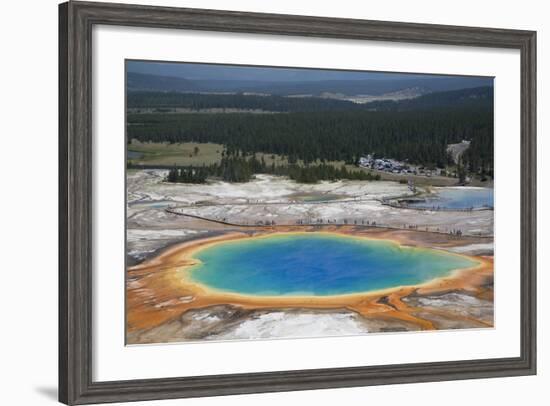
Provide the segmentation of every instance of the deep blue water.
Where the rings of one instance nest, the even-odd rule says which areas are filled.
[[[411,206],[423,208],[430,208],[437,207],[449,209],[467,209],[472,208],[477,209],[487,207],[494,208],[494,194],[492,188],[441,188],[443,189],[438,189],[435,196],[427,198],[424,202],[420,201],[414,203],[410,203]]]
[[[452,270],[474,266],[476,262],[460,256],[435,250],[403,247],[389,241],[373,240],[319,233],[279,235],[226,242],[215,245],[198,252],[193,256],[202,262],[191,269],[191,279],[217,290],[253,295],[330,295],[363,292],[404,285],[416,284],[449,274]]]

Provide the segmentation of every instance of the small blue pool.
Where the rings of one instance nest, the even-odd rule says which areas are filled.
[[[492,188],[456,187],[451,188],[436,188],[435,194],[426,197],[424,201],[416,201],[410,202],[407,204],[411,207],[431,209],[453,209],[457,210],[464,209],[473,209],[494,208],[494,192]]]

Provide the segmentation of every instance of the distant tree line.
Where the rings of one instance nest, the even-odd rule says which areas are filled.
[[[228,182],[247,182],[251,180],[254,174],[271,174],[281,176],[286,176],[299,183],[315,183],[322,180],[336,181],[341,179],[356,180],[380,180],[380,175],[360,170],[349,170],[344,166],[338,168],[332,165],[325,164],[302,166],[296,164],[284,165],[266,164],[264,159],[258,160],[254,155],[249,157],[224,155],[220,163],[196,167],[173,167],[169,171],[165,181],[176,183],[206,183],[209,176],[218,178]]]
[[[337,168],[332,165],[324,164],[300,167],[302,166],[292,165],[285,168],[289,177],[299,183],[315,183],[321,180],[327,180],[332,181],[344,179],[349,180],[380,180],[381,178],[379,174],[372,175],[374,174],[360,170],[349,170],[344,166]]]
[[[426,110],[450,108],[467,107],[472,109],[479,108],[487,109],[492,107],[493,103],[494,91],[493,87],[479,87],[440,92],[428,93],[416,98],[407,99],[395,101],[388,100],[371,102],[365,105],[369,110],[384,111]]]
[[[276,112],[294,112],[348,110],[366,110],[365,106],[350,101],[316,97],[289,97],[274,95],[254,95],[241,93],[229,94],[214,94],[167,92],[132,91],[127,93],[127,108],[152,108],[159,112],[170,112],[170,108],[180,107],[195,110],[199,110],[217,108],[234,109],[257,110]]]
[[[276,95],[262,95],[243,93],[219,94],[171,92],[137,91],[128,91],[127,96],[127,108],[145,108],[161,113],[167,113],[178,107],[194,110],[200,110],[216,108],[254,110],[277,112],[306,112],[329,111],[392,111],[415,110],[429,110],[445,108],[467,106],[471,108],[484,108],[491,107],[493,103],[493,87],[480,87],[425,94],[414,98],[392,101],[393,100],[376,101],[362,104],[353,102],[349,100],[318,97],[292,97]]]
[[[319,161],[344,161],[349,164],[355,163],[362,154],[373,153],[378,157],[386,157],[421,165],[443,167],[451,163],[446,146],[464,139],[471,140],[471,146],[463,157],[465,165],[473,172],[480,171],[482,164],[487,172],[493,169],[493,120],[492,109],[477,109],[461,108],[429,111],[342,111],[308,112],[265,115],[241,114],[128,114],[128,140],[175,143],[188,142],[209,142],[223,144],[229,155],[234,155],[240,151],[248,155],[261,152],[285,156],[291,164],[300,160],[307,165]]]

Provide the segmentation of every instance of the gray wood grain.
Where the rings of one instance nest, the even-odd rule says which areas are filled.
[[[59,14],[59,312],[59,401],[68,404],[79,404],[176,398],[404,383],[525,375],[536,374],[536,33],[532,31],[404,23],[206,10],[78,2],[60,4]],[[521,353],[519,357],[513,358],[324,369],[124,381],[96,382],[92,381],[92,221],[91,44],[91,32],[94,24],[204,30],[258,34],[271,34],[366,40],[519,49],[521,54]]]

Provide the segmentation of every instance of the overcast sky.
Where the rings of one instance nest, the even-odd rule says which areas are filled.
[[[268,81],[308,81],[331,80],[394,80],[422,78],[446,77],[441,75],[428,75],[392,73],[345,71],[318,69],[298,69],[242,66],[207,64],[128,61],[127,66],[128,72],[132,72],[185,78],[190,79],[214,79]],[[492,79],[487,78],[487,85],[492,85]]]

